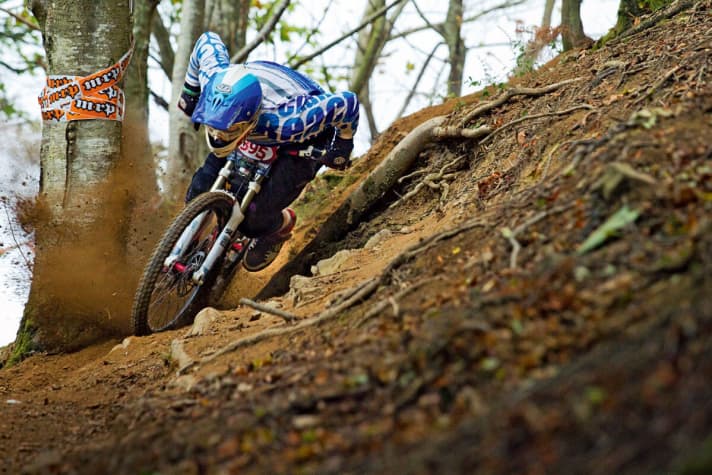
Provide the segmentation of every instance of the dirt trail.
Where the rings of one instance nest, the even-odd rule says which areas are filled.
[[[0,473],[588,473],[711,473],[712,433],[712,199],[712,2],[704,1],[664,22],[604,48],[570,53],[518,81],[516,86],[538,88],[570,79],[579,80],[547,94],[517,96],[475,120],[503,130],[483,147],[468,139],[436,141],[421,153],[415,172],[338,245],[341,250],[316,276],[296,278],[288,293],[265,303],[296,315],[304,322],[337,306],[374,277],[379,279],[377,289],[328,320],[227,351],[236,341],[290,326],[279,317],[245,307],[223,310],[203,336],[187,337],[188,329],[92,347],[72,355],[36,355],[14,367],[0,370]],[[399,140],[425,119],[446,113],[455,125],[477,106],[501,96],[512,84],[424,111],[396,123],[356,166],[361,174],[374,167]],[[282,261],[247,284],[235,283],[230,299],[252,294],[314,235],[321,219],[301,221],[292,251],[282,253]],[[430,174],[431,183],[406,201],[399,200]],[[171,348],[178,344],[192,364],[188,367]]]

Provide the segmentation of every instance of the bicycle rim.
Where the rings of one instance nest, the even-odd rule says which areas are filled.
[[[204,286],[196,285],[192,280],[193,273],[200,267],[230,215],[233,200],[223,193],[207,193],[193,200],[174,221],[155,249],[138,287],[132,314],[132,320],[135,334],[142,335],[178,327],[189,324],[202,306],[215,274],[213,269],[206,278]],[[201,212],[206,214],[201,227],[185,250],[172,265],[166,267],[165,262],[183,232]]]
[[[196,300],[201,290],[201,286],[192,283],[192,275],[202,264],[207,254],[212,247],[222,226],[221,220],[214,210],[210,210],[200,231],[188,250],[177,263],[167,269],[163,269],[159,275],[149,301],[147,317],[148,327],[154,332],[160,331],[170,327],[184,319],[191,310],[192,305]]]

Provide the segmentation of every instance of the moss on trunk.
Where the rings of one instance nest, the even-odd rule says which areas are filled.
[[[673,0],[621,0],[618,8],[616,25],[603,37],[600,43],[604,44],[634,26],[637,18],[654,12],[673,3]]]
[[[33,351],[38,349],[34,340],[36,333],[36,328],[28,316],[31,312],[26,307],[20,327],[9,358],[7,361],[7,366],[11,366],[18,363]]]

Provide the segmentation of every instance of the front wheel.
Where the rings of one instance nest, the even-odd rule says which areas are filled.
[[[155,249],[146,267],[137,289],[132,310],[132,324],[135,335],[144,335],[170,329],[191,323],[198,311],[205,305],[205,301],[216,274],[217,263],[201,285],[196,285],[192,280],[192,275],[202,264],[230,216],[234,201],[227,193],[217,192],[209,192],[198,196],[186,206],[169,227]],[[176,261],[166,267],[166,261],[185,229],[191,225],[195,219],[203,214],[202,223],[192,240]]]

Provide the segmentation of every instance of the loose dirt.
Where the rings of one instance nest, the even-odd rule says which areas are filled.
[[[263,303],[298,316],[303,324],[341,304],[377,278],[377,286],[352,305],[312,325],[288,324],[280,317],[235,304],[238,296],[251,296],[315,235],[324,213],[302,220],[291,246],[271,269],[258,275],[239,274],[223,309],[202,336],[187,337],[188,329],[106,343],[65,355],[35,355],[15,366],[0,370],[0,473],[607,473],[711,473],[712,445],[712,190],[712,27],[711,2],[704,1],[670,19],[600,49],[575,51],[512,83],[429,109],[397,122],[356,165],[353,172],[365,175],[411,130],[425,119],[445,113],[455,126],[474,109],[515,86],[537,88],[569,79],[578,80],[545,95],[520,95],[466,125],[508,126],[482,147],[471,139],[436,140],[421,153],[413,172],[337,244],[341,252],[315,276],[295,277],[290,292]],[[259,335],[263,339],[230,351],[235,342]],[[430,173],[429,184],[403,200]],[[348,191],[331,199],[335,207]]]

